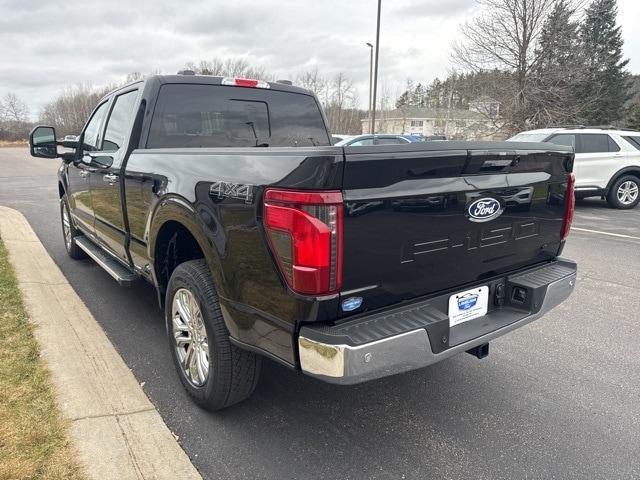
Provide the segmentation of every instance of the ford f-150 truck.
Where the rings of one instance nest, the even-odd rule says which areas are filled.
[[[489,341],[537,319],[571,295],[576,279],[576,264],[560,257],[570,228],[574,208],[573,151],[568,147],[542,143],[436,142],[350,147],[332,147],[325,117],[314,94],[286,83],[182,74],[149,78],[115,90],[100,101],[77,140],[57,141],[53,127],[37,126],[29,137],[32,156],[62,159],[58,184],[62,230],[66,248],[71,258],[91,257],[123,286],[143,278],[154,285],[165,314],[170,350],[182,383],[198,404],[214,411],[248,398],[256,386],[263,356],[326,382],[352,384],[423,367],[464,351],[481,358],[487,355]]]

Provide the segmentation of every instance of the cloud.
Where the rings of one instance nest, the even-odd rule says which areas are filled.
[[[34,115],[66,86],[78,83],[105,85],[120,81],[131,71],[174,73],[190,61],[235,56],[267,69],[279,78],[293,78],[302,70],[317,67],[321,74],[331,77],[341,72],[354,80],[364,107],[368,93],[369,50],[364,43],[375,41],[376,0],[261,0],[238,0],[228,1],[194,0],[178,3],[161,0],[68,0],[61,2],[38,0],[0,0],[0,96],[11,90],[28,102]],[[448,74],[450,45],[457,37],[459,23],[472,15],[476,0],[383,0],[380,69],[380,82],[390,95],[395,95],[407,79],[429,83],[434,77]],[[634,63],[634,52],[640,53],[640,44],[634,36],[632,21],[640,15],[635,0],[620,0],[620,16],[627,41],[627,56],[632,57],[632,68],[640,69],[640,64]]]
[[[477,4],[476,0],[450,0],[446,1],[438,0],[402,0],[393,2],[390,13],[395,17],[402,17],[409,16],[422,18],[427,17],[449,17],[453,15],[460,15],[474,8]]]

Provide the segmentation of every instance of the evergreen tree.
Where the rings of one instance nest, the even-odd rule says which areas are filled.
[[[443,84],[437,77],[430,85],[427,90],[426,101],[427,106],[431,108],[440,108],[442,105]]]
[[[424,107],[426,104],[426,89],[419,82],[411,93],[410,98],[410,104],[414,106],[420,107]]]
[[[627,109],[625,117],[623,123],[625,128],[630,128],[635,130],[640,131],[640,104],[635,104]]]
[[[629,73],[625,70],[629,59],[623,59],[621,28],[616,25],[617,7],[617,0],[594,0],[586,10],[584,20],[579,30],[582,56],[587,73],[578,90],[578,99],[585,108],[583,115],[584,122],[591,125],[608,124],[620,119],[624,113],[623,107],[629,96]]]
[[[427,91],[419,82],[414,88],[412,82],[408,81],[407,84],[407,88],[397,99],[395,105],[397,109],[407,106],[423,107],[426,106],[426,99]]]
[[[410,96],[409,90],[405,91],[400,95],[396,101],[395,105],[396,109],[399,109],[405,106],[409,105],[409,94]]]
[[[530,121],[533,126],[546,127],[551,125],[576,122],[581,117],[582,111],[581,105],[576,96],[576,90],[584,79],[586,70],[580,56],[578,24],[574,19],[575,12],[566,0],[559,0],[550,13],[543,26],[536,52],[538,60],[532,78],[532,87],[534,91],[530,101]]]

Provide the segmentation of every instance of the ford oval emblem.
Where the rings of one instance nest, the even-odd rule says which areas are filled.
[[[485,198],[481,198],[474,201],[469,205],[467,210],[470,220],[476,222],[486,222],[498,217],[503,213],[504,209],[499,201],[493,198],[487,197]]]

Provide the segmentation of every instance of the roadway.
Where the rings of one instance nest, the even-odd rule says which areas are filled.
[[[187,397],[174,370],[165,336],[163,317],[150,285],[121,288],[91,260],[74,261],[67,257],[60,232],[56,178],[57,160],[31,159],[26,149],[4,148],[0,150],[0,203],[23,212],[50,254],[109,337],[204,478],[277,479],[415,479],[525,479],[607,479],[640,478],[640,207],[630,211],[611,210],[600,200],[579,201],[575,222],[564,256],[579,262],[578,287],[571,298],[544,318],[491,343],[490,357],[480,360],[464,354],[424,369],[348,388],[325,384],[267,361],[254,396],[246,402],[214,415],[198,408]]]

